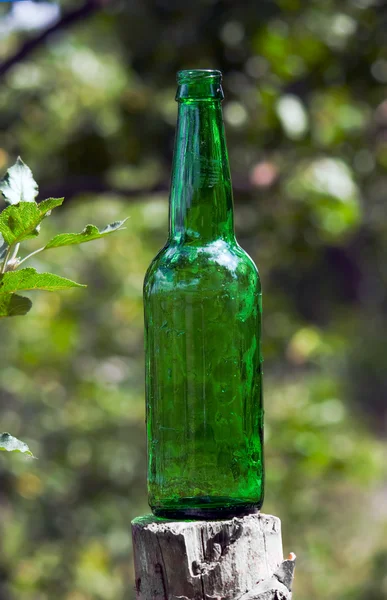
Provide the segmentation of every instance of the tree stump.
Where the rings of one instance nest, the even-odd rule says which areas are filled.
[[[283,561],[281,523],[278,518],[260,513],[222,521],[175,521],[157,518],[151,515],[135,519],[132,523],[137,600],[290,600],[295,561],[295,555],[291,554],[287,560]]]

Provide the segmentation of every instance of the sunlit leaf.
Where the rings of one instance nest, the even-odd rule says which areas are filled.
[[[45,200],[38,203],[38,207],[41,214],[45,216],[49,214],[50,214],[51,210],[63,204],[64,199],[63,197],[61,198],[49,198]]]
[[[27,444],[19,440],[8,433],[0,433],[0,451],[17,452],[25,454],[28,456],[33,457],[33,455]]]
[[[19,290],[40,290],[53,291],[76,287],[85,287],[85,286],[65,278],[49,273],[39,273],[33,268],[25,268],[20,270],[7,272],[1,275],[0,276],[0,298],[1,295],[13,293]]]
[[[19,157],[13,166],[9,168],[2,180],[0,182],[0,190],[2,193],[6,202],[10,204],[17,204],[20,202],[33,202],[38,193],[38,186],[29,167]]]
[[[22,202],[8,207],[0,213],[0,232],[8,245],[14,244],[30,238],[36,237],[39,233],[38,227],[41,222],[50,211],[63,203],[63,198],[53,199],[54,198],[43,201],[39,204],[32,202]]]
[[[125,220],[114,222],[106,226],[104,229],[100,230],[95,226],[90,224],[86,226],[82,232],[78,233],[68,233],[60,234],[56,236],[46,244],[45,249],[54,248],[64,246],[74,245],[83,243],[101,238],[122,228],[123,225],[127,219]]]

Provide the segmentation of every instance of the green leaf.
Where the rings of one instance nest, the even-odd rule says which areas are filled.
[[[19,316],[27,314],[31,308],[32,304],[31,300],[27,298],[10,293],[8,294],[0,294],[0,318],[7,317],[15,316]]]
[[[38,204],[34,202],[22,202],[8,207],[0,213],[0,233],[7,244],[11,245],[39,235],[38,227],[41,222],[50,211],[63,203],[63,198],[58,199],[49,199]]]
[[[0,433],[0,451],[17,452],[22,453],[34,458],[34,457],[27,444],[10,435],[11,434],[4,432],[6,433]]]
[[[49,273],[39,273],[33,268],[29,267],[15,271],[6,272],[0,276],[0,298],[1,295],[13,293],[19,290],[40,290],[53,291],[76,287],[87,287],[83,285],[62,277]]]
[[[90,224],[86,226],[82,232],[78,233],[72,233],[58,234],[46,244],[45,249],[53,248],[72,245],[79,244],[98,239],[103,237],[120,229],[127,219],[126,220],[114,222],[106,226],[104,229],[100,230],[94,225]]]
[[[64,199],[63,197],[61,198],[50,198],[40,202],[38,205],[39,210],[41,214],[46,215],[50,214],[51,210],[63,204]]]
[[[6,202],[10,204],[17,204],[20,202],[33,202],[38,193],[38,186],[29,167],[19,157],[13,166],[9,168],[4,177],[0,182],[0,190],[2,193]]]
[[[41,216],[38,208],[36,202],[23,202],[8,207],[0,213],[0,231],[6,243],[10,245],[29,238],[36,237],[39,233],[37,227],[41,220]]]

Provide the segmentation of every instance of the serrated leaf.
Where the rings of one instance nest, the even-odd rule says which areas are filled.
[[[0,190],[2,193],[6,202],[12,205],[21,202],[33,202],[38,193],[38,186],[29,167],[18,157],[16,163],[11,167],[8,170],[3,178],[0,182]]]
[[[30,238],[36,237],[39,233],[38,227],[41,222],[50,211],[63,203],[63,198],[58,199],[49,199],[38,204],[34,202],[22,202],[8,207],[0,213],[0,233],[7,244],[11,245]]]
[[[19,440],[8,433],[0,433],[0,451],[17,452],[25,454],[31,457],[35,458],[29,448],[27,444]]]
[[[1,275],[0,276],[0,298],[1,295],[13,293],[20,290],[40,290],[53,291],[76,287],[86,287],[86,286],[65,278],[49,273],[39,273],[33,268],[28,267],[20,270],[7,272]]]
[[[90,224],[86,226],[82,232],[78,233],[70,233],[58,234],[46,244],[45,249],[54,248],[65,246],[80,244],[101,238],[120,229],[127,219],[126,220],[114,222],[106,226],[104,229],[100,230],[94,225]]]
[[[64,199],[63,197],[61,198],[50,198],[45,200],[38,203],[38,207],[40,212],[45,215],[49,214],[53,209],[63,204]]]
[[[27,314],[31,308],[32,304],[31,299],[14,294],[0,294],[0,318],[7,317],[15,316],[19,316]]]
[[[0,213],[0,231],[6,243],[10,245],[29,238],[36,237],[39,233],[37,228],[42,218],[36,203],[34,202],[23,202],[8,207]]]

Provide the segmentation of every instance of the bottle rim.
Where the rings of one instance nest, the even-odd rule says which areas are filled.
[[[218,79],[220,83],[222,76],[221,71],[213,69],[190,69],[188,70],[182,70],[178,71],[177,76],[177,83],[181,84],[193,82],[198,82],[210,79],[214,80]]]

